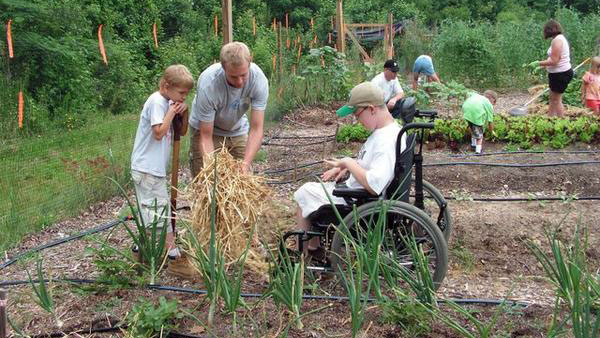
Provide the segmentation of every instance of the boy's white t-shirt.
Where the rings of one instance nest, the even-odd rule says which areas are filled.
[[[154,137],[152,127],[159,124],[162,124],[169,107],[169,101],[163,96],[159,92],[155,92],[147,99],[142,110],[138,126],[131,159],[131,169],[161,177],[166,177],[167,173],[167,167],[171,152],[172,134],[172,125],[165,136],[158,140]]]
[[[394,122],[384,127],[374,130],[362,147],[357,156],[357,160],[360,166],[366,170],[367,181],[370,188],[378,194],[381,194],[393,178],[396,155],[396,142],[398,134],[400,130],[400,126]],[[345,183],[349,188],[364,188],[352,174]],[[401,150],[406,149],[406,133],[401,138]]]
[[[236,88],[229,85],[226,80],[225,72],[220,62],[212,65],[202,72],[198,80],[196,96],[193,100],[189,123],[193,128],[199,129],[199,122],[214,122],[213,134],[218,136],[231,137],[247,134],[250,128],[246,113],[250,107],[254,110],[262,111],[266,109],[269,91],[268,80],[260,68],[256,64],[250,63],[248,79],[243,88]]]
[[[358,155],[358,161],[361,166],[367,170],[366,176],[369,187],[373,189],[377,194],[381,194],[393,179],[394,172],[397,136],[400,129],[397,123],[392,123],[384,127],[374,131],[363,145]],[[345,199],[331,195],[335,187],[335,182],[326,182],[322,185],[316,182],[308,182],[301,186],[294,194],[294,198],[302,212],[302,216],[306,218],[313,212],[322,206],[330,203],[330,197],[334,204],[346,204]],[[352,174],[345,183],[349,188],[364,188],[361,184],[357,182]],[[406,133],[401,140],[401,148],[403,151],[406,147]]]
[[[370,82],[376,85],[383,90],[384,94],[384,102],[388,102],[392,98],[401,93],[403,93],[403,90],[397,78],[393,79],[394,80],[387,81],[383,72],[373,78]]]

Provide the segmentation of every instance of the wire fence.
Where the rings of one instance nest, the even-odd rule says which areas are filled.
[[[138,114],[129,114],[107,118],[97,123],[89,123],[83,128],[66,132],[61,134],[29,138],[22,138],[11,141],[3,141],[0,151],[0,211],[0,250],[3,251],[16,243],[26,234],[39,230],[60,220],[78,214],[93,204],[118,194],[118,187],[110,178],[114,179],[121,185],[127,187],[130,180],[130,158],[138,122]],[[184,162],[187,158],[187,138],[182,138],[180,159]]]

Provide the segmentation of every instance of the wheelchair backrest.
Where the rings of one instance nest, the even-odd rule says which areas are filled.
[[[385,192],[385,198],[408,202],[409,199],[410,189],[412,182],[412,170],[414,158],[414,151],[416,144],[416,137],[417,133],[414,133],[407,135],[406,142],[406,147],[404,151],[401,151],[401,136],[399,132],[396,144],[396,158],[394,172],[394,177]]]

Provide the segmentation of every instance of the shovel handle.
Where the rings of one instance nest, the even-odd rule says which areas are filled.
[[[524,104],[523,106],[527,106],[530,104],[545,93],[550,89],[548,87],[541,92],[537,94],[531,99]],[[590,58],[588,58],[586,59],[574,68],[573,69],[574,72],[590,60]]]

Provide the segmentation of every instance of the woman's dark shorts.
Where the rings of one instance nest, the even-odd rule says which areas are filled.
[[[568,85],[572,79],[574,75],[573,69],[569,69],[568,71],[556,73],[548,73],[549,85],[551,91],[557,93],[564,93]]]

